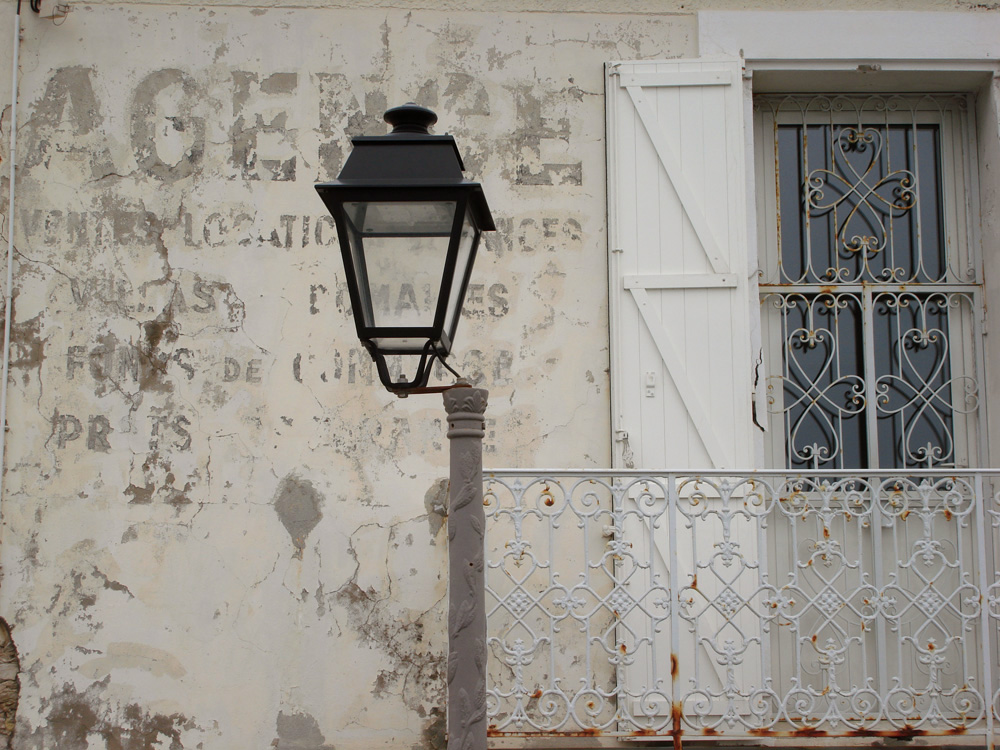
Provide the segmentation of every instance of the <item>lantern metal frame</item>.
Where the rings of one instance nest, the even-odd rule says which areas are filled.
[[[452,347],[482,232],[496,230],[481,184],[463,178],[464,165],[452,135],[430,135],[427,128],[438,119],[432,111],[410,104],[387,111],[384,118],[395,128],[386,136],[363,136],[352,138],[353,150],[337,180],[315,185],[336,225],[358,337],[375,362],[381,383],[390,391],[402,395],[426,387],[435,359],[454,373],[446,361]],[[345,207],[346,203],[454,204],[454,211],[433,320],[429,326],[377,325],[363,242],[364,232],[353,225]],[[394,355],[419,356],[415,376],[410,380],[393,381],[385,357]],[[463,230],[470,225],[474,235],[464,267],[459,267]],[[385,237],[444,237],[415,229]],[[404,340],[422,339],[426,342],[421,348],[395,343]]]

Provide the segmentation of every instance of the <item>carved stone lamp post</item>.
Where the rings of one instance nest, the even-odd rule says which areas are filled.
[[[442,392],[448,417],[450,447],[449,534],[449,568],[448,745],[451,750],[485,750],[487,726],[485,692],[486,642],[484,543],[485,520],[482,502],[482,441],[488,392],[459,379],[454,386],[426,387],[435,360],[459,377],[446,361],[452,346],[481,234],[496,229],[480,184],[463,179],[464,168],[453,136],[428,134],[437,117],[431,110],[410,104],[388,110],[383,117],[394,128],[389,135],[352,138],[353,149],[337,180],[315,186],[336,223],[358,337],[374,359],[383,386],[403,398],[411,393]],[[431,302],[422,308],[415,293],[411,305],[379,305],[379,298],[405,284]],[[404,364],[394,379],[387,357],[395,355]]]

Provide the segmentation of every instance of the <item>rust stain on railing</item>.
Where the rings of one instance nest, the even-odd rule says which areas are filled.
[[[756,692],[772,696],[776,705],[765,715],[752,715],[745,709],[734,709],[734,698],[729,699],[730,711],[739,710],[740,725],[734,728],[728,727],[719,709],[713,709],[711,715],[695,710],[686,715],[685,707],[692,708],[692,696],[704,695],[705,689],[685,688],[690,676],[685,662],[685,675],[681,675],[681,659],[690,660],[693,655],[683,637],[689,637],[680,628],[686,621],[692,631],[736,665],[734,646],[723,654],[722,643],[699,631],[701,611],[689,607],[696,601],[728,603],[732,598],[745,607],[749,598],[732,587],[725,587],[726,601],[717,591],[719,586],[711,568],[704,565],[693,555],[686,568],[675,560],[673,564],[679,566],[668,589],[650,573],[653,583],[646,583],[648,590],[657,592],[654,603],[665,608],[672,617],[669,647],[656,653],[656,669],[663,670],[669,665],[669,681],[661,670],[654,687],[629,692],[627,681],[620,691],[606,692],[601,682],[587,681],[588,688],[575,693],[557,682],[553,687],[537,683],[539,676],[515,673],[515,690],[508,694],[519,702],[520,717],[508,712],[501,714],[510,726],[503,729],[504,721],[489,724],[488,734],[492,737],[574,738],[663,738],[658,741],[677,750],[682,750],[685,734],[690,745],[701,740],[740,740],[754,742],[753,738],[771,738],[782,741],[788,748],[800,744],[807,738],[823,738],[831,743],[837,738],[878,738],[902,740],[924,737],[988,736],[993,722],[983,722],[983,712],[993,708],[988,702],[989,695],[997,694],[995,674],[990,693],[981,699],[986,706],[977,714],[960,704],[952,705],[943,718],[945,723],[937,722],[933,711],[916,704],[917,698],[947,689],[956,694],[971,692],[979,695],[976,682],[947,680],[935,673],[927,679],[928,685],[904,683],[906,694],[913,698],[914,704],[890,711],[884,707],[885,693],[894,683],[886,682],[882,689],[882,704],[874,700],[870,708],[832,722],[819,710],[814,711],[790,701],[788,685]],[[889,605],[891,595],[925,613],[928,621],[937,623],[937,609],[927,614],[924,609],[937,606],[937,593],[948,582],[935,576],[926,598],[920,598],[925,588],[916,585],[902,586],[897,578],[891,578],[892,585],[844,585],[865,607],[862,613],[847,604],[842,594],[820,597],[825,590],[834,591],[833,584],[824,585],[822,592],[811,592],[800,587],[808,569],[813,576],[815,570],[828,568],[832,561],[849,562],[857,568],[871,563],[871,555],[862,555],[868,547],[845,547],[844,524],[859,520],[858,535],[872,522],[881,521],[876,530],[896,524],[896,530],[903,529],[902,523],[909,517],[923,519],[922,527],[904,529],[917,540],[902,539],[899,555],[920,550],[941,539],[934,535],[944,527],[939,520],[954,521],[944,538],[952,543],[957,557],[949,564],[966,575],[969,581],[976,581],[978,558],[957,555],[965,548],[955,545],[960,542],[975,550],[984,548],[992,529],[1000,528],[1000,498],[984,497],[978,489],[973,493],[971,479],[964,483],[960,502],[948,494],[960,491],[944,483],[938,474],[927,473],[936,483],[925,482],[918,487],[916,479],[908,480],[909,492],[901,492],[897,487],[904,483],[886,474],[880,484],[873,479],[867,484],[869,496],[866,506],[843,489],[838,496],[818,479],[794,480],[813,488],[812,494],[788,489],[793,481],[777,475],[771,480],[771,504],[758,511],[746,523],[757,522],[762,536],[765,520],[777,518],[774,527],[793,536],[802,534],[798,521],[816,524],[807,532],[811,545],[807,555],[796,556],[791,567],[791,584],[765,586],[768,580],[760,572],[752,580],[761,598],[759,619],[775,630],[767,631],[762,623],[752,636],[763,638],[763,632],[778,632],[782,626],[794,629],[795,650],[789,652],[790,658],[797,663],[805,658],[802,654],[819,654],[822,659],[822,668],[829,678],[814,680],[811,687],[817,700],[830,701],[858,695],[860,691],[833,680],[844,672],[835,670],[843,660],[855,658],[846,646],[838,649],[830,641],[830,618],[856,616],[846,621],[861,633],[878,632],[876,625],[880,622],[889,627],[901,617]],[[958,635],[963,637],[966,632],[981,634],[987,626],[995,626],[1000,617],[990,610],[988,618],[980,613],[986,605],[992,569],[987,569],[982,575],[986,583],[974,587],[970,582],[963,585],[961,620],[956,625]],[[627,596],[618,593],[625,585],[617,578],[626,576],[616,569],[599,568],[612,578],[614,596],[601,594],[601,590],[581,585],[581,590],[605,603],[606,608],[595,608],[602,618],[612,613],[611,621],[615,628],[630,625],[638,610],[635,602],[644,600],[631,589]],[[973,651],[974,641],[959,637],[944,641],[928,639],[937,631],[917,631],[906,642],[923,657],[941,660],[950,654],[963,657]],[[586,709],[558,724],[570,731],[560,731],[548,715],[536,722],[531,719],[543,694],[559,696],[569,704],[579,699],[574,708]],[[521,663],[542,662],[532,650],[553,649],[550,634],[527,647],[518,640],[505,645],[511,664],[519,670]],[[635,642],[626,642],[625,638],[607,643],[609,661],[616,665],[629,664],[644,657],[639,636]],[[740,671],[740,666],[734,666],[728,678],[730,693],[748,701],[754,695],[752,682],[763,677]],[[642,567],[633,550],[624,547],[623,532],[617,531],[611,542],[615,564],[632,562],[635,569],[652,570],[651,566]],[[558,606],[563,607],[577,620],[584,623],[591,614],[576,612],[584,603],[585,595],[567,595],[562,587]],[[691,530],[694,521],[672,521],[666,512],[673,507],[666,504],[657,516],[674,535],[699,533],[697,528]],[[491,594],[502,604],[507,596],[514,603],[501,613],[513,612],[514,621],[527,620],[515,606],[524,607],[514,597],[525,597],[519,584],[509,596],[501,592]],[[596,508],[582,512],[580,524],[589,523],[607,534],[605,522],[608,510]],[[731,544],[725,553],[739,560],[764,565],[736,544]],[[624,528],[624,521],[634,516],[645,522],[648,511],[621,510],[615,506],[622,519],[617,522],[616,529]],[[548,504],[561,494],[554,482],[555,489],[546,486],[542,501]],[[651,629],[659,627],[669,619],[657,612],[656,616],[648,615]],[[517,504],[515,511],[527,518],[534,510],[530,507],[521,508],[521,496],[514,496]],[[822,612],[828,618],[816,623],[803,614],[815,610]],[[514,526],[518,549],[527,545],[520,526]],[[937,488],[936,506],[928,507],[928,487]],[[972,524],[976,509],[985,521],[984,532]],[[730,527],[726,525],[720,533],[714,526],[710,529],[714,534],[722,533],[726,542],[732,541]],[[871,664],[849,661],[850,669],[875,670]],[[696,503],[668,493],[667,497],[683,511],[683,502]],[[828,505],[814,507],[807,500],[822,495]],[[632,702],[642,701],[642,711],[633,713]],[[763,482],[770,475],[754,474],[755,482]],[[705,511],[699,507],[698,513],[714,512],[721,517],[723,510]],[[907,674],[889,676],[900,683]],[[582,727],[586,722],[599,723],[601,727]],[[893,643],[891,633],[879,639]],[[713,694],[713,698],[724,699],[726,694]],[[772,648],[783,644],[775,639]],[[536,728],[531,731],[519,731],[531,726]],[[901,562],[895,568],[907,570]],[[669,654],[668,665],[661,660]],[[549,720],[552,730],[543,725]],[[504,543],[503,548],[508,549],[512,544]],[[768,726],[751,726],[754,722]],[[1000,470],[989,470],[999,476]],[[993,584],[1000,586],[1000,577]],[[665,683],[672,686],[668,693]],[[718,479],[720,485],[728,479]],[[985,505],[989,500],[996,505]],[[849,552],[858,559],[849,558]],[[805,604],[796,604],[804,598]],[[631,575],[632,568],[625,569]]]
[[[747,735],[779,739],[828,738],[846,737],[851,738],[880,738],[906,740],[918,737],[951,736],[961,736],[968,733],[968,728],[964,725],[937,732],[932,732],[907,725],[895,730],[854,729],[833,733],[813,727],[802,727],[792,730],[776,730],[768,728],[753,728],[747,730]],[[534,732],[516,732],[500,731],[494,723],[489,726],[487,733],[489,737],[539,737],[543,736],[567,738],[582,737],[672,737],[674,750],[682,750],[684,731],[682,727],[683,717],[680,707],[675,703],[672,707],[672,728],[662,734],[651,728],[642,728],[623,733],[617,732],[605,732],[599,728],[587,728],[576,731]],[[724,734],[712,727],[704,727],[699,730],[702,736],[723,738]]]
[[[856,729],[833,733],[813,727],[802,727],[791,730],[776,730],[768,728],[755,728],[747,730],[747,734],[755,737],[779,739],[829,738],[843,737],[854,738],[875,738],[909,740],[918,737],[947,736],[961,736],[968,733],[968,729],[964,724],[941,732],[932,732],[907,725],[899,729],[891,730]],[[640,728],[627,733],[605,732],[599,728],[587,728],[576,731],[563,731],[538,733],[528,732],[511,732],[499,731],[494,723],[489,726],[487,735],[491,737],[535,737],[544,736],[568,738],[597,737],[671,737],[674,750],[683,750],[683,713],[681,705],[675,701],[671,708],[672,725],[670,730],[660,733],[650,728]],[[700,729],[700,736],[723,738],[723,734],[713,727],[704,727]]]

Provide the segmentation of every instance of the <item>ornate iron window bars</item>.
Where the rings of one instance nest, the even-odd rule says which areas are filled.
[[[772,464],[796,469],[931,468],[976,465],[980,451],[977,425],[982,405],[979,333],[982,305],[978,263],[968,233],[966,99],[960,96],[760,97],[755,102],[771,180],[770,213],[762,221],[773,224],[762,247],[761,297],[763,322],[770,351],[768,393],[781,444],[773,443]]]

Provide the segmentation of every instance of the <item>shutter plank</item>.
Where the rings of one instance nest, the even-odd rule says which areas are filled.
[[[732,75],[726,72],[714,71],[706,72],[686,72],[673,74],[668,80],[661,75],[651,74],[620,74],[620,85],[624,87],[661,87],[731,85],[732,81]]]
[[[713,234],[703,211],[683,173],[678,159],[657,125],[656,117],[651,107],[639,88],[631,86],[626,89],[634,104],[640,119],[655,149],[661,163],[672,185],[714,271],[720,275],[729,270],[719,250],[719,246]]]
[[[674,289],[697,288],[724,288],[737,286],[737,279],[735,274],[628,274],[622,276],[624,289]]]

